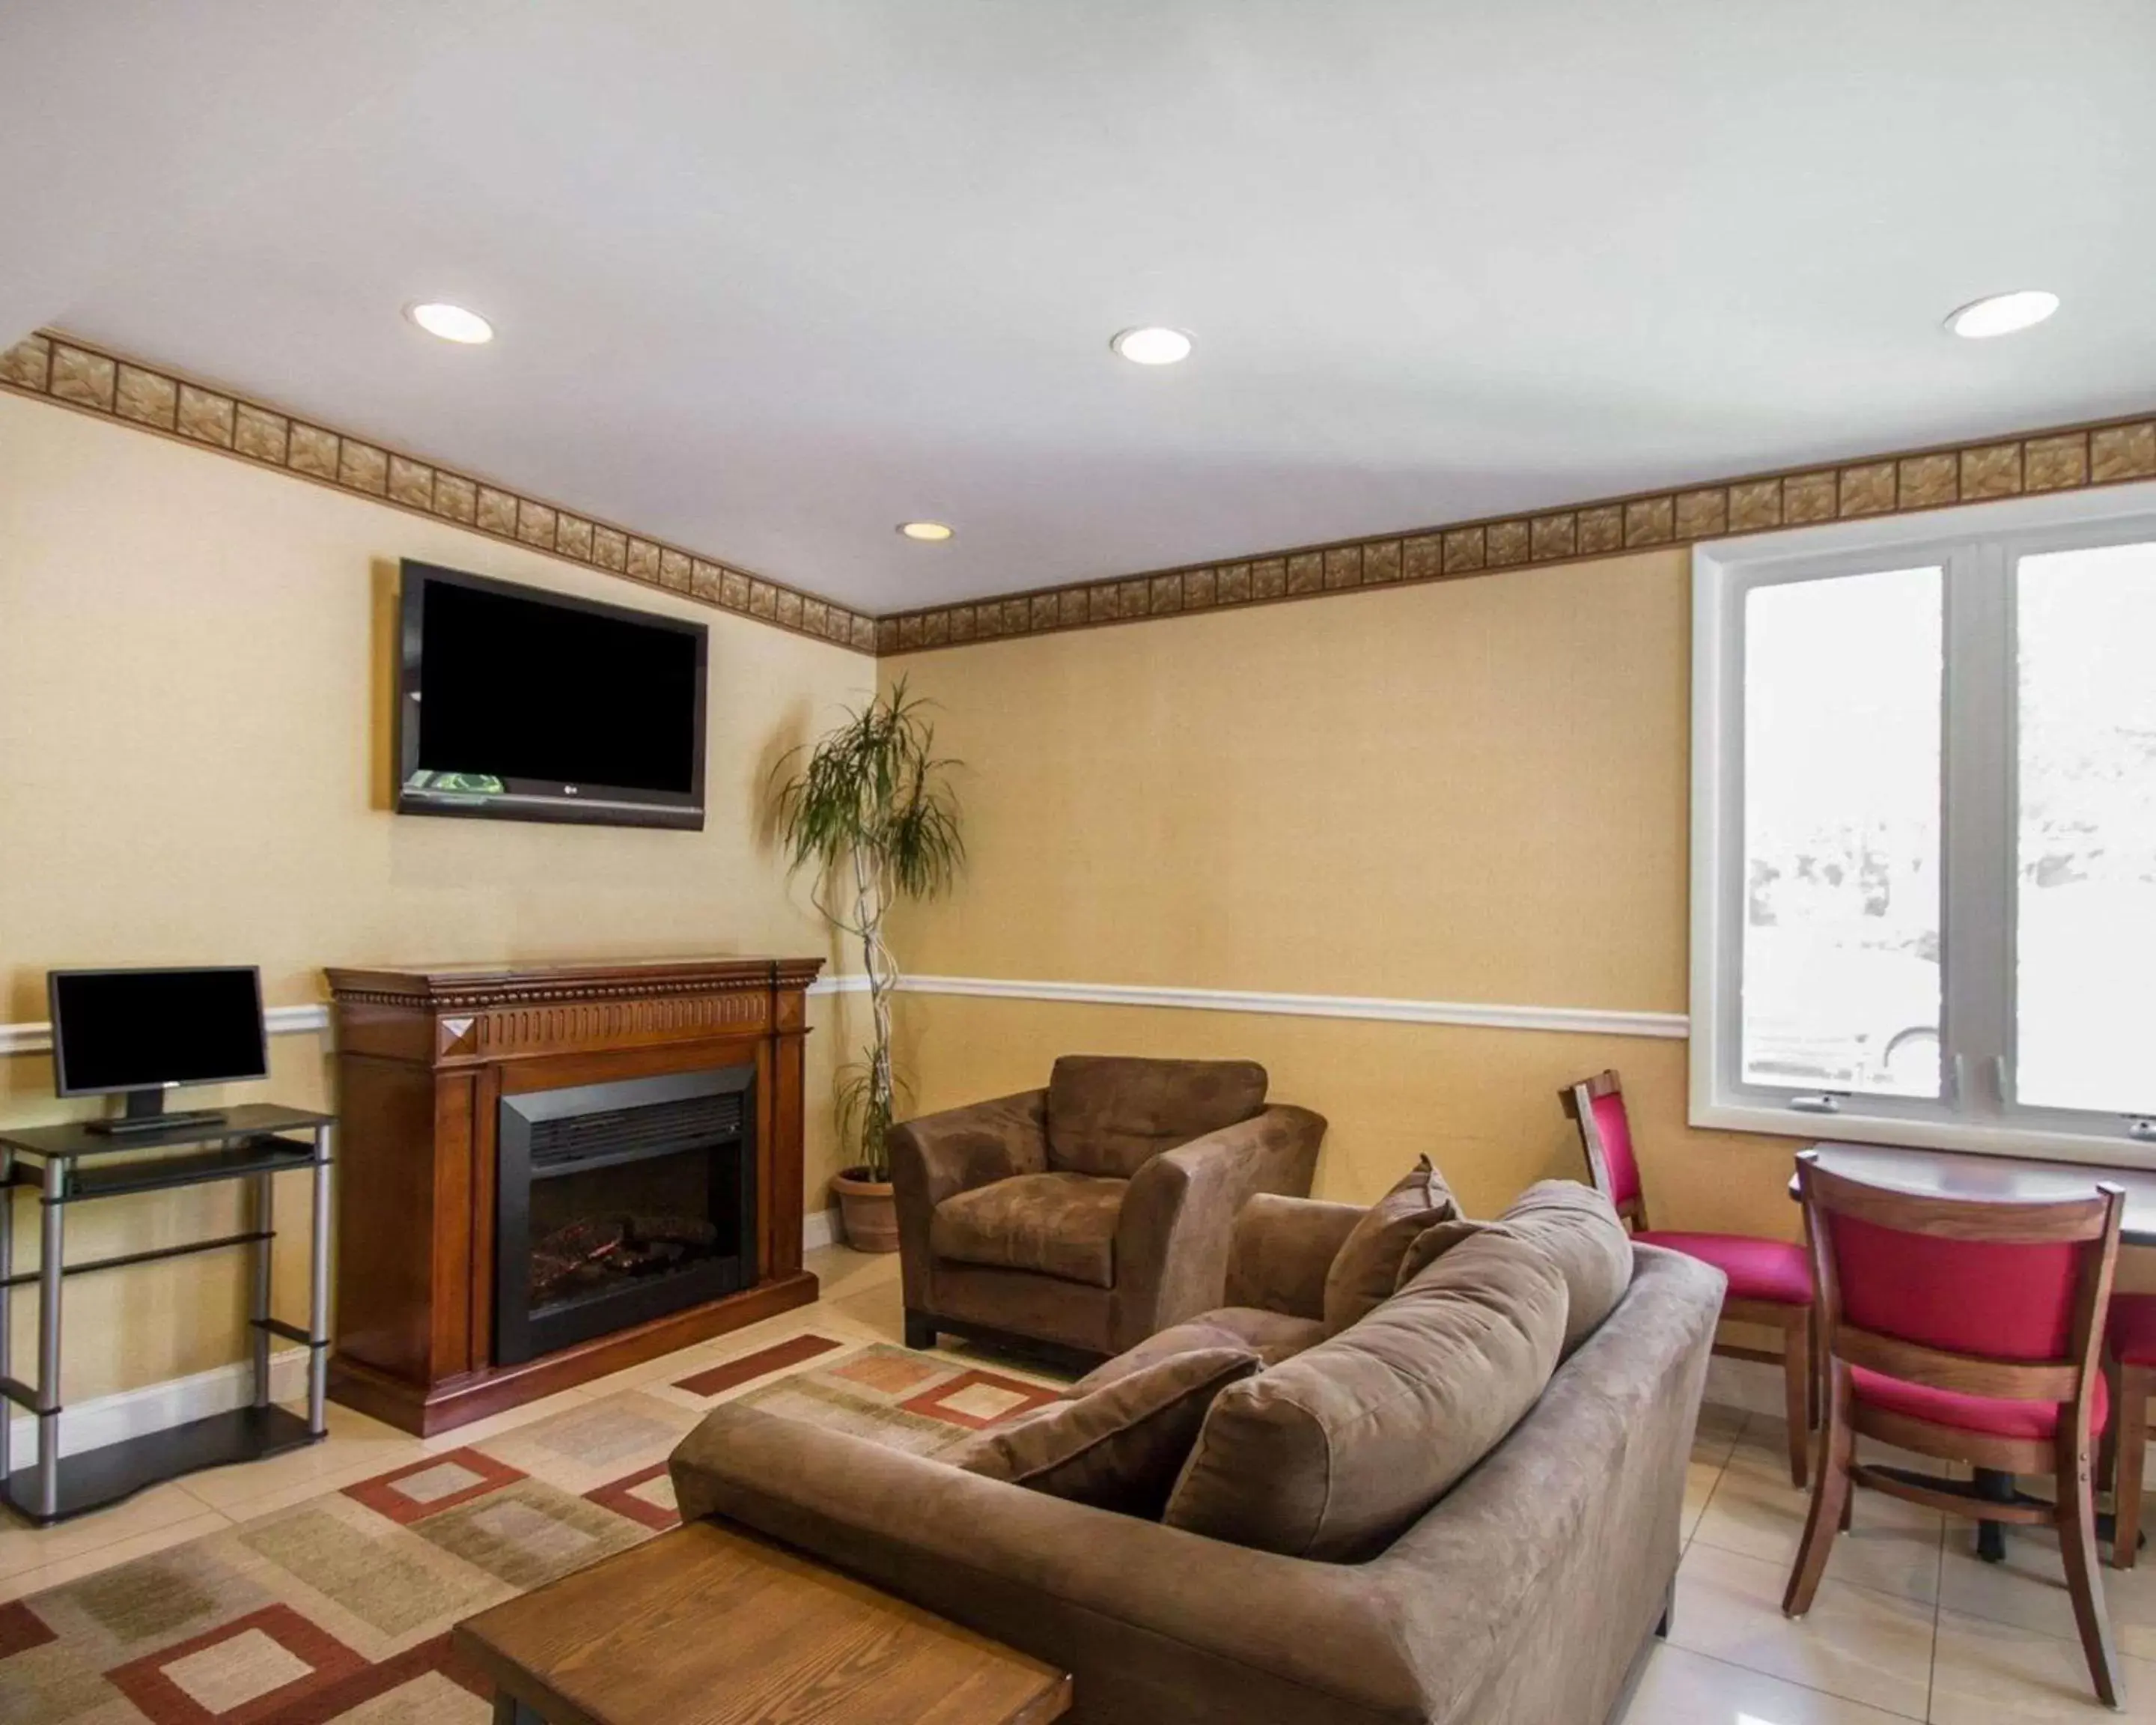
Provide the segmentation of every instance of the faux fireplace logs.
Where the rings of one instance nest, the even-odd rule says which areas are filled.
[[[526,1296],[527,1305],[542,1307],[624,1290],[643,1277],[685,1269],[711,1254],[719,1234],[710,1222],[678,1214],[654,1216],[616,1214],[599,1219],[583,1218],[550,1232],[531,1247]]]
[[[341,1114],[336,1345],[331,1375],[331,1397],[416,1433],[440,1431],[814,1300],[817,1284],[801,1267],[804,993],[820,966],[815,960],[725,959],[485,969],[331,970]]]

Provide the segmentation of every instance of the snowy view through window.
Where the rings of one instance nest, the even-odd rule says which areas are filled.
[[[1742,1070],[1745,1082],[1930,1097],[1939,1094],[1941,999],[1940,798],[1943,575],[1935,566],[1761,587],[1749,592],[1745,629],[1744,832],[1746,891],[1743,957]]]
[[[2017,600],[2020,788],[2017,869],[2017,1099],[2030,1106],[2130,1112],[2156,1107],[2156,544],[2144,543],[2030,556],[2020,562]]]

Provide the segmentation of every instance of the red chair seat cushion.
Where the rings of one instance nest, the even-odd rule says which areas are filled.
[[[2110,1303],[2107,1329],[2109,1347],[2116,1358],[2125,1364],[2156,1365],[2156,1294],[2127,1294],[2115,1296]]]
[[[1917,1384],[1859,1367],[1850,1368],[1854,1398],[1869,1407],[1958,1430],[2012,1439],[2048,1440],[2054,1437],[2062,1408],[2059,1404],[1988,1398]],[[2102,1432],[2108,1417],[2108,1387],[2099,1375],[2093,1389],[2092,1432]]]
[[[1749,1236],[1645,1230],[1633,1236],[1638,1241],[1681,1252],[1721,1268],[1728,1278],[1728,1296],[1806,1307],[1814,1301],[1812,1279],[1805,1249],[1799,1245]]]

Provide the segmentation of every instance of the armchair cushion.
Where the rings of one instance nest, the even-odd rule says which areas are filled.
[[[1068,1172],[1023,1174],[955,1194],[934,1207],[929,1240],[934,1254],[942,1259],[1034,1272],[1105,1288],[1115,1285],[1115,1235],[1129,1182]]]
[[[1152,1156],[1257,1115],[1264,1104],[1269,1080],[1264,1067],[1250,1061],[1163,1060],[1111,1056],[1063,1056],[1055,1063],[1046,1095],[1047,1161],[1051,1169],[1129,1179]]]
[[[1157,1520],[1213,1399],[1220,1389],[1260,1369],[1260,1358],[1247,1348],[1232,1345],[1194,1350],[1158,1358],[1083,1395],[1058,1401],[1013,1423],[978,1434],[942,1458],[973,1472],[1094,1507]]]
[[[1356,1223],[1337,1254],[1326,1276],[1323,1304],[1327,1331],[1337,1333],[1363,1317],[1393,1295],[1399,1281],[1401,1263],[1419,1237],[1432,1225],[1459,1217],[1459,1209],[1447,1185],[1426,1156]]]
[[[1101,1365],[1076,1383],[1070,1394],[1081,1396],[1153,1367],[1162,1361],[1198,1352],[1230,1348],[1251,1352],[1268,1368],[1325,1339],[1324,1327],[1317,1321],[1254,1307],[1232,1307],[1214,1310],[1156,1333]]]
[[[888,1142],[899,1228],[905,1302],[910,1310],[932,1309],[931,1234],[935,1208],[953,1194],[1014,1176],[1046,1170],[1045,1089],[1035,1089],[921,1117],[893,1127]]]

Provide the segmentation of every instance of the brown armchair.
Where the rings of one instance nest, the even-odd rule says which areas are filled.
[[[1158,1330],[1221,1305],[1232,1224],[1243,1204],[1259,1193],[1307,1195],[1327,1122],[1307,1109],[1265,1102],[1267,1074],[1253,1063],[1066,1055],[1055,1062],[1048,1086],[921,1118],[894,1127],[889,1142],[900,1230],[907,1345],[930,1348],[939,1329],[979,1336],[1024,1337],[1089,1356],[1112,1356]]]

